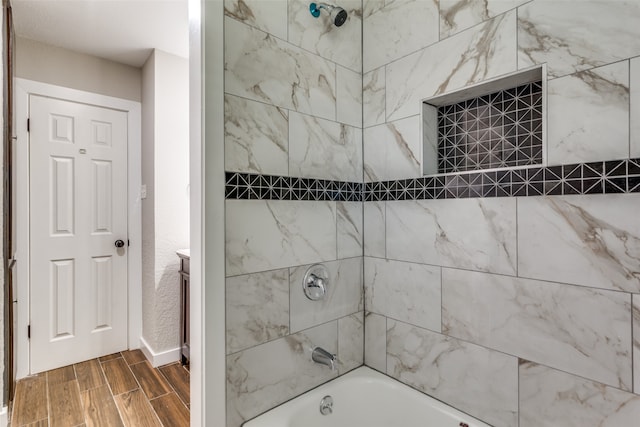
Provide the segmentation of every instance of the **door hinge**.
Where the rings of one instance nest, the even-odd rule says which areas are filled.
[[[130,246],[130,241],[128,238],[127,242],[127,246]]]
[[[30,118],[28,118],[27,121],[27,132],[30,132]]]
[[[27,330],[27,336],[29,340],[31,337],[31,327],[32,326],[28,325]]]

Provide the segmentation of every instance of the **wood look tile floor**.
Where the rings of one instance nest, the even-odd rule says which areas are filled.
[[[46,372],[20,380],[17,384],[10,423],[11,427],[150,427],[174,427],[189,426],[190,413],[189,370],[178,363],[154,369],[139,349],[114,354]]]

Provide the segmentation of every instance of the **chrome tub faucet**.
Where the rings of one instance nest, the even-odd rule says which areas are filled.
[[[320,347],[315,347],[312,351],[312,360],[317,363],[331,367],[332,372],[336,367],[337,359],[336,355],[332,354]]]

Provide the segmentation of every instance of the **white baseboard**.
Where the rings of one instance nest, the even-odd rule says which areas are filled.
[[[0,427],[6,427],[8,424],[8,407],[4,405],[0,411]]]
[[[145,356],[149,361],[153,367],[161,366],[175,362],[180,360],[181,356],[181,351],[180,347],[175,348],[160,352],[155,352],[142,336],[140,339],[141,346],[141,350]]]

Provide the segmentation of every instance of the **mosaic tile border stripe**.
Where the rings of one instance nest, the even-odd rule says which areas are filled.
[[[368,183],[361,183],[229,172],[226,173],[226,198],[231,199],[354,201],[382,201],[465,198],[516,197],[553,195],[640,193],[640,158],[627,160],[595,162],[556,166],[468,173],[457,173],[428,177]]]
[[[234,172],[226,172],[226,186],[225,191],[227,199],[242,199],[293,200],[338,201],[362,201],[364,185],[361,183],[329,180],[255,174]]]

